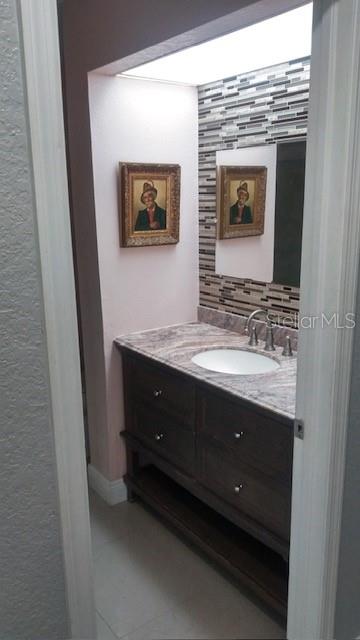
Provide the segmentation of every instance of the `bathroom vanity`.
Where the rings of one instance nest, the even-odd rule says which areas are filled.
[[[290,537],[291,488],[296,358],[281,358],[281,347],[273,353],[279,368],[269,373],[254,375],[228,375],[202,369],[191,361],[195,354],[215,347],[248,349],[247,337],[202,323],[190,323],[162,329],[142,332],[119,338],[116,342],[122,353],[126,428],[122,434],[126,442],[128,470],[125,480],[131,500],[139,496],[230,573],[282,615],[286,615],[289,544]]]

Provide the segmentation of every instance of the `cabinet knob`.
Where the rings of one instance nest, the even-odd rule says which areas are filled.
[[[160,441],[162,438],[163,440],[164,434],[162,433],[157,433],[155,436],[155,440]]]
[[[234,492],[237,494],[241,493],[240,492],[243,488],[243,484],[239,484],[234,487]]]
[[[239,439],[245,435],[243,430],[239,432],[235,432],[234,435],[235,439]]]
[[[162,390],[158,389],[160,390],[154,390],[153,392],[153,396],[156,398],[160,397],[162,394]]]

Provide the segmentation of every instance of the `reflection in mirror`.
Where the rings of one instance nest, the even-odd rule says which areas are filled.
[[[218,167],[261,167],[266,170],[265,201],[263,216],[264,225],[262,234],[243,237],[232,237],[246,234],[228,234],[226,238],[220,239],[220,233],[216,242],[215,268],[217,274],[240,278],[247,278],[263,282],[271,282],[273,278],[274,258],[275,189],[276,185],[276,158],[277,144],[241,148],[216,152],[216,163]],[[218,201],[217,206],[218,230],[220,231],[221,217],[221,185],[217,184],[217,191]]]
[[[264,235],[249,237],[227,237],[221,240],[219,232],[216,244],[216,273],[222,275],[290,286],[300,286],[301,246],[303,210],[306,143],[304,139],[290,142],[216,152],[216,167],[260,165],[267,167],[267,173],[264,224]],[[221,209],[221,187],[218,183],[218,225],[220,230],[219,213]]]
[[[300,286],[300,278],[304,192],[305,170],[306,140],[279,144],[277,152],[276,187],[275,220],[274,247],[274,270],[273,281],[278,284],[293,286]]]
[[[264,234],[264,217],[267,171],[267,167],[255,166],[232,167],[220,166],[218,173],[218,212],[218,239],[235,238],[247,236],[258,236]]]

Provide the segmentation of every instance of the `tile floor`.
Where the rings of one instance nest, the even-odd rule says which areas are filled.
[[[212,565],[180,539],[140,503],[122,503],[114,507],[108,506],[98,497],[91,492],[90,501],[93,547],[94,572],[98,630],[98,640],[121,640],[242,639],[278,639],[286,637],[285,630],[243,594]]]

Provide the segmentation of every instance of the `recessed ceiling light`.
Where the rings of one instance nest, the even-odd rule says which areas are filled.
[[[128,70],[118,75],[123,76],[130,76],[168,82],[173,82],[197,86],[235,75],[311,55],[312,13],[312,3],[299,8],[196,46],[191,47]]]

